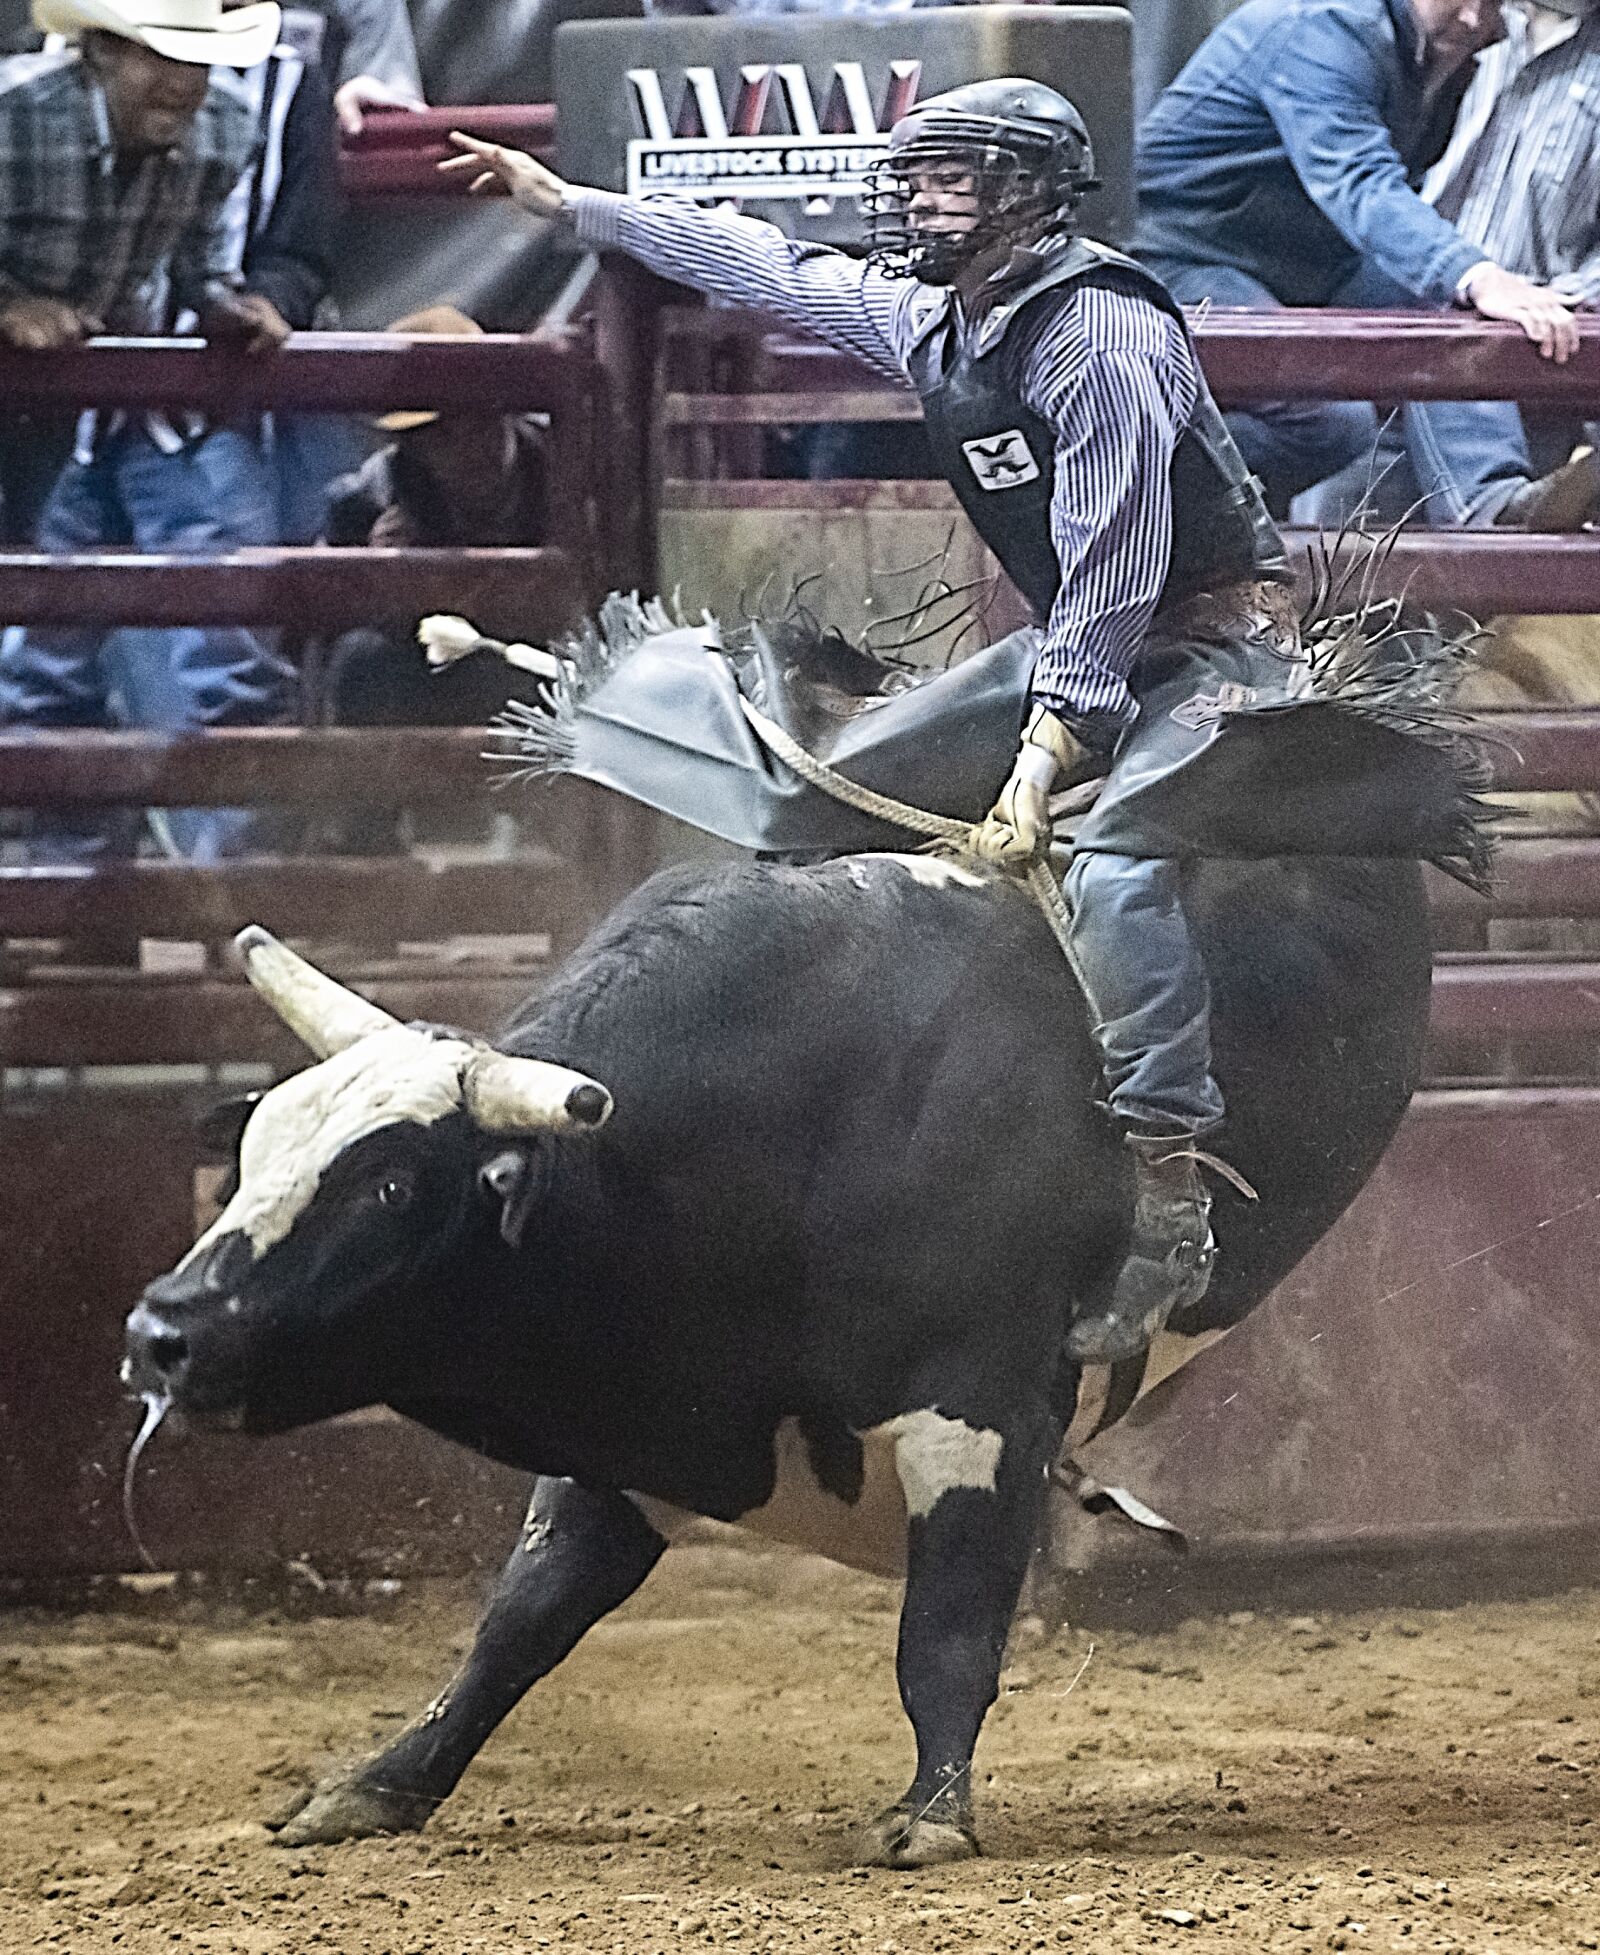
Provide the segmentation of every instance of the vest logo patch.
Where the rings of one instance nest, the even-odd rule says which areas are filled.
[[[1022,431],[1013,429],[990,436],[964,441],[961,446],[979,486],[987,491],[1005,490],[1037,480],[1041,472]]]

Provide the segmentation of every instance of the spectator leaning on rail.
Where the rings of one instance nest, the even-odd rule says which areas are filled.
[[[1209,989],[1183,907],[1184,865],[1155,853],[1132,808],[1142,788],[1184,766],[1214,705],[1218,660],[1251,674],[1251,696],[1287,698],[1304,675],[1282,542],[1205,386],[1179,307],[1133,262],[1075,235],[1077,206],[1096,179],[1087,131],[1074,105],[1040,83],[1007,77],[932,96],[895,124],[874,195],[868,258],[789,241],[774,226],[669,197],[648,202],[568,185],[523,153],[458,135],[466,154],[440,167],[470,173],[474,190],[503,186],[531,213],[565,217],[591,247],[623,248],[658,273],[810,331],[916,389],[935,458],[979,530],[1044,623],[1030,677],[1031,706],[1012,775],[971,844],[992,860],[1035,861],[1049,844],[1049,790],[1105,776],[1101,799],[1079,833],[1069,880],[1073,961],[1089,999],[1112,1114],[1132,1153],[1136,1193],[1129,1249],[1104,1298],[1072,1328],[1073,1354],[1108,1363],[1137,1353],[1173,1311],[1206,1293],[1214,1252],[1202,1165],[1223,1166],[1196,1144],[1220,1124],[1224,1103],[1211,1069]],[[1135,692],[1171,673],[1172,709],[1142,710]],[[1143,658],[1159,610],[1160,655]]]
[[[279,40],[264,60],[243,72],[239,81],[259,132],[251,162],[231,192],[222,214],[229,264],[242,275],[243,290],[268,298],[291,330],[310,330],[329,303],[339,198],[331,89],[320,60],[324,23],[314,11],[284,8]],[[258,467],[240,449],[236,465],[217,482],[219,531],[255,541],[313,543],[322,532],[330,481],[359,449],[343,418],[290,411],[245,415],[228,423],[255,446]],[[188,724],[186,696],[196,673],[228,668],[242,638],[238,626],[118,629],[101,643],[101,659],[126,721],[148,727]],[[281,819],[221,810],[153,811],[150,825],[170,853],[205,857],[253,846],[286,847],[289,833]],[[166,476],[175,508],[191,504],[192,449],[209,438],[215,424],[204,416],[151,415],[143,418],[155,451],[146,456],[148,500],[158,504]],[[192,335],[198,323],[193,309],[171,302],[165,324],[175,336]],[[280,640],[276,630],[247,634],[272,653]],[[84,428],[81,446],[92,453],[95,438]],[[248,0],[222,0],[229,12]]]
[[[1561,296],[1501,266],[1422,199],[1414,186],[1442,150],[1467,80],[1469,59],[1501,31],[1500,0],[1248,0],[1209,37],[1160,99],[1140,131],[1137,167],[1141,214],[1136,251],[1183,301],[1247,307],[1472,305],[1482,316],[1517,323],[1548,357],[1563,361],[1577,344],[1573,316]],[[1600,500],[1600,466],[1590,457],[1534,479],[1519,413],[1506,402],[1412,404],[1404,410],[1411,452],[1428,456],[1429,519],[1552,531],[1580,528]],[[1372,448],[1377,418],[1365,403],[1266,404],[1229,418],[1237,440],[1276,508]]]
[[[544,430],[531,415],[402,410],[377,417],[377,427],[396,438],[333,487],[326,538],[333,545],[419,548],[539,546],[548,535]],[[329,717],[337,724],[484,724],[508,697],[507,669],[499,660],[467,660],[434,674],[415,640],[373,627],[343,633],[329,655]],[[481,334],[482,326],[452,305],[440,304],[395,321],[389,330],[398,334],[465,336]]]
[[[1600,304],[1600,0],[1528,0],[1506,6],[1506,36],[1480,56],[1447,148],[1422,185],[1424,199],[1494,262],[1548,288],[1574,307]],[[1437,455],[1410,456],[1401,429],[1390,426],[1380,441],[1376,466],[1364,459],[1315,494],[1309,512],[1314,520],[1334,524],[1347,519],[1364,503],[1384,522],[1401,516],[1418,500],[1420,482],[1438,474]],[[1570,457],[1583,432],[1582,415],[1550,409],[1522,413],[1535,466],[1554,467]],[[1472,485],[1445,481],[1444,490],[1466,511]]]
[[[213,0],[34,0],[38,25],[81,41],[81,47],[16,59],[0,78],[0,340],[39,351],[70,345],[97,331],[158,331],[168,301],[193,308],[201,333],[264,355],[282,343],[290,330],[270,298],[244,290],[222,212],[256,145],[255,119],[237,81],[211,67],[251,68],[277,41],[280,9],[269,1],[226,12]],[[172,437],[183,461],[179,469],[144,415],[102,415],[51,493],[40,523],[39,547],[62,553],[123,543],[151,552],[194,551],[272,540],[271,521],[239,523],[238,511],[269,509],[253,487],[260,464],[248,437],[228,428],[209,428],[194,442]],[[173,635],[173,679],[159,722],[172,728],[280,720],[292,704],[292,673],[257,634],[240,630]],[[104,724],[114,708],[101,631],[90,628],[9,629],[0,645],[0,720],[54,727]],[[73,857],[99,852],[105,832],[60,823],[50,852]],[[201,846],[207,854],[227,839],[215,834]]]

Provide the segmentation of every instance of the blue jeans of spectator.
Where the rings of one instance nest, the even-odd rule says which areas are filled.
[[[1409,402],[1400,409],[1403,439],[1414,470],[1424,520],[1436,527],[1491,525],[1510,496],[1530,478],[1531,469],[1522,417],[1514,402]],[[1373,455],[1379,424],[1376,409],[1363,402],[1271,402],[1228,414],[1228,423],[1249,467],[1261,478],[1274,513],[1285,514],[1291,498]],[[1262,282],[1235,268],[1152,261],[1152,267],[1185,305],[1210,297],[1217,306],[1275,310],[1280,303]],[[1373,267],[1361,267],[1332,298],[1333,305],[1369,309],[1417,309],[1425,305]]]
[[[1384,418],[1373,453],[1361,457],[1342,472],[1303,494],[1294,505],[1293,519],[1328,530],[1346,527],[1386,528],[1407,519],[1426,504],[1413,457],[1408,446],[1404,417],[1397,411]],[[1538,477],[1568,461],[1578,443],[1594,436],[1579,417],[1546,412],[1522,415],[1531,473]]]
[[[260,450],[273,485],[278,529],[277,540],[287,544],[308,545],[320,541],[325,534],[330,486],[336,478],[359,467],[366,454],[359,423],[346,416],[279,411],[261,417]]]
[[[1209,983],[1182,906],[1183,867],[1176,860],[1141,858],[1091,850],[1074,855],[1065,880],[1073,964],[1085,991],[1113,1116],[1126,1125],[1165,1135],[1200,1134],[1220,1122],[1225,1107],[1211,1068]]]
[[[292,717],[296,674],[275,648],[275,634],[237,626],[164,629],[75,627],[9,627],[0,641],[0,723],[44,728],[93,727],[118,724],[179,732],[214,726],[282,723]],[[197,553],[272,542],[277,535],[270,486],[252,441],[231,429],[215,429],[170,455],[135,421],[102,438],[92,460],[69,462],[41,513],[38,548],[58,554],[130,545],[142,553]],[[247,849],[276,824],[242,809],[176,811],[165,825],[181,852],[206,862]],[[105,850],[107,825],[85,814],[63,814],[35,843],[38,859],[91,861]]]

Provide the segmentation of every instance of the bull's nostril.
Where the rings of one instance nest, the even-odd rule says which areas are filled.
[[[180,1369],[187,1359],[189,1349],[186,1337],[174,1330],[160,1330],[152,1333],[146,1342],[146,1353],[150,1362],[159,1373],[169,1378]]]

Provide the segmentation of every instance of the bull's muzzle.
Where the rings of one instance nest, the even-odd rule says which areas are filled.
[[[124,1377],[131,1391],[141,1396],[176,1397],[185,1381],[191,1358],[190,1342],[184,1331],[153,1309],[147,1301],[141,1301],[126,1319]]]

